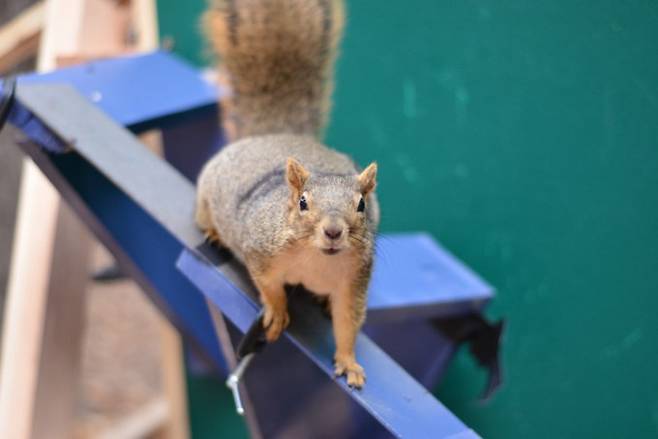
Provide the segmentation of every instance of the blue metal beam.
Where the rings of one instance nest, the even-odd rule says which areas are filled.
[[[189,270],[184,270],[186,275],[207,298],[220,307],[227,317],[242,329],[256,317],[257,309],[253,288],[242,274],[243,268],[233,260],[217,268],[204,256],[195,250],[203,240],[193,224],[194,189],[191,183],[166,163],[151,154],[130,134],[69,87],[35,85],[19,87],[18,100],[31,115],[30,122],[41,120],[50,137],[73,147],[78,155],[119,191],[123,192],[173,240],[184,249],[178,262],[182,269],[193,266],[196,271],[192,276]],[[360,335],[357,344],[357,354],[368,373],[368,384],[363,391],[352,391],[340,380],[339,385],[395,435],[411,437],[477,437],[428,392],[364,335]],[[292,302],[290,307],[294,322],[286,336],[319,367],[327,374],[332,374],[333,339],[329,323],[320,319],[316,308]],[[191,297],[178,295],[181,304],[169,309],[178,315]],[[160,270],[173,270],[164,259],[160,264]],[[40,166],[44,166],[44,156],[35,155]],[[137,237],[140,232],[134,230],[132,236]],[[149,249],[149,242],[141,244]]]

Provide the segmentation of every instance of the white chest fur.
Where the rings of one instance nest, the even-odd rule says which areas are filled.
[[[291,251],[277,261],[276,270],[284,283],[291,284],[303,284],[305,288],[320,296],[336,294],[343,290],[352,282],[355,271],[355,257],[346,250],[334,255],[326,255],[316,248],[303,248]]]

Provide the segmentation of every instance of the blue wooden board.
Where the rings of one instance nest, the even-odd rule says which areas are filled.
[[[195,172],[203,161],[221,142],[221,132],[214,133],[210,143],[195,130],[186,130],[180,119],[186,119],[208,131],[218,117],[216,109],[217,90],[201,78],[199,72],[171,54],[156,52],[151,54],[98,61],[83,65],[59,70],[43,75],[31,74],[19,78],[19,86],[34,83],[68,83],[116,122],[132,129],[157,125],[177,119],[165,132],[184,154],[177,151],[175,147],[167,147],[167,154],[184,165],[182,170],[189,180],[194,180]],[[433,240],[428,234],[390,236],[378,240],[376,264],[369,296],[369,319],[373,321],[425,317],[437,317],[480,310],[493,294],[492,288]],[[50,150],[63,150],[63,142],[55,142],[52,135],[39,119],[30,117],[28,111],[14,111],[14,123],[21,125],[27,134]],[[192,139],[200,151],[194,151],[195,145],[184,144],[184,138]],[[93,95],[99,92],[103,99],[94,102]]]
[[[342,377],[335,382],[392,433],[398,437],[423,438],[477,438],[478,436],[435,399],[430,392],[416,381],[365,335],[360,334],[357,339],[355,349],[357,357],[367,373],[367,383],[361,391],[349,388]],[[241,282],[239,273],[232,272],[230,267],[221,271],[201,256],[185,249],[176,265],[210,302],[216,305],[244,333],[257,316],[260,307],[254,297],[247,296],[236,284]],[[303,352],[328,376],[333,380],[333,355],[335,348],[330,321],[324,317],[320,308],[316,306],[301,306],[299,301],[290,300],[291,323],[284,335]]]
[[[173,267],[182,247],[179,241],[167,231],[137,203],[132,200],[96,169],[79,155],[74,153],[43,156],[34,151],[35,145],[23,145],[26,151],[54,184],[68,204],[76,204],[75,211],[94,234],[112,253],[130,277],[134,279],[163,313],[179,330],[187,342],[191,343],[196,353],[213,363],[221,370],[225,369],[225,363],[206,303],[196,292],[195,287]]]
[[[186,250],[179,264],[182,272],[205,296],[220,307],[227,317],[241,329],[245,329],[256,317],[257,309],[253,287],[244,274],[244,268],[234,261],[225,263],[219,270],[201,255],[190,253],[202,240],[192,221],[194,187],[170,166],[148,152],[127,132],[118,126],[69,87],[47,85],[19,87],[18,99],[32,115],[31,121],[40,120],[61,138],[68,141],[90,166],[97,168],[115,187],[131,198]],[[349,390],[341,379],[338,384],[395,435],[409,437],[477,437],[443,406],[422,386],[401,368],[366,336],[360,334],[357,345],[357,354],[369,373],[369,384],[365,390],[357,392]],[[298,308],[295,302],[291,302],[292,325],[286,336],[324,372],[331,375],[333,347],[333,339],[329,322],[318,317],[319,309],[315,307]],[[171,291],[170,310],[179,316],[191,298],[187,293]]]
[[[112,242],[131,258],[138,275],[148,277],[169,316],[184,330],[218,363],[222,363],[201,297],[190,293],[189,281],[215,303],[222,303],[222,311],[240,330],[251,324],[256,314],[255,292],[241,266],[233,261],[218,270],[199,255],[193,269],[182,262],[201,240],[191,221],[193,188],[190,183],[204,158],[222,142],[220,129],[208,134],[217,119],[216,91],[202,80],[197,71],[167,54],[156,53],[151,55],[102,61],[41,76],[30,75],[20,79],[19,89],[32,88],[36,82],[70,83],[87,101],[60,88],[35,88],[24,93],[12,110],[10,120],[39,144],[52,151],[62,152],[71,144],[80,154],[54,157],[50,176],[76,186],[81,205],[78,211],[93,210],[88,216],[99,234],[110,232]],[[479,310],[492,295],[492,288],[441,247],[427,234],[384,236],[378,240],[375,268],[369,299],[369,323],[406,319],[412,326],[421,317],[435,317]],[[339,385],[394,434],[418,437],[477,437],[367,337],[360,335],[357,350],[369,372],[369,390],[353,394],[340,380]],[[304,309],[287,335],[325,374],[331,374],[332,337],[330,328],[319,324]],[[95,103],[107,116],[135,131],[158,126],[165,127],[167,158],[182,163],[189,154],[196,156],[180,170],[188,177],[187,181],[172,173],[172,169],[148,153],[130,136],[90,107],[89,102]],[[452,349],[440,345],[435,359],[415,356],[407,364],[421,382],[430,384]],[[130,240],[131,228],[145,226],[163,235],[157,241],[170,242],[155,261],[143,252],[146,244]],[[128,225],[123,223],[112,207],[119,200],[106,198],[109,193],[133,199],[121,204],[124,211],[136,213]],[[374,336],[399,346],[398,340],[407,339],[402,330],[387,335],[387,326],[369,331]],[[186,249],[179,259],[180,273],[169,272],[175,248]],[[104,188],[97,198],[83,180],[91,181],[90,174]],[[216,288],[223,285],[224,293],[211,297]],[[162,192],[167,193],[169,203],[161,205]],[[41,156],[41,165],[48,168],[48,159]],[[71,156],[79,172],[69,166]]]
[[[368,309],[370,321],[378,321],[425,317],[437,317],[480,310],[492,296],[492,288],[452,255],[438,245],[428,234],[407,234],[386,236],[378,239],[376,249],[377,253],[375,267],[369,293]],[[90,160],[95,161],[96,166],[101,170],[105,161],[115,160],[120,157],[128,163],[138,155],[149,154],[141,148],[127,151],[120,145],[108,145],[106,148],[86,151]],[[29,113],[24,107],[19,112],[20,102],[10,116],[11,120],[34,137],[42,137],[45,142],[52,142],[53,136],[48,127],[40,123],[38,117],[24,116]],[[139,175],[139,164],[124,170],[123,178],[115,176],[115,183],[121,185]],[[169,217],[174,217],[177,213],[190,211],[192,204],[168,212]],[[153,181],[152,192],[158,192],[157,181]],[[186,193],[192,192],[192,188],[188,188]],[[16,118],[16,113],[20,113],[20,118]],[[62,116],[62,124],[66,118]]]
[[[44,74],[29,74],[18,77],[18,84],[51,83],[66,83],[74,86],[77,91],[99,107],[117,123],[137,131],[148,127],[152,123],[166,118],[177,117],[187,113],[215,107],[220,97],[217,88],[202,79],[200,72],[170,53],[162,52],[156,52],[146,55],[137,55],[94,61],[86,64],[60,69]]]
[[[369,320],[388,320],[412,317],[439,317],[444,315],[479,311],[493,295],[493,289],[460,261],[443,248],[429,235],[422,233],[408,234],[384,235],[377,239],[375,266],[370,286],[368,302]]]

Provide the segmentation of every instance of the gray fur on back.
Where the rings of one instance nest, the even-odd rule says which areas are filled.
[[[308,136],[292,134],[275,134],[242,139],[225,147],[208,162],[202,171],[198,183],[208,186],[199,189],[206,194],[215,225],[220,233],[222,242],[233,251],[241,261],[245,262],[245,255],[255,252],[261,254],[273,254],[284,246],[288,237],[282,231],[288,230],[287,215],[290,192],[285,180],[285,165],[288,157],[293,157],[303,164],[311,175],[310,185],[313,179],[333,179],[337,184],[340,179],[342,184],[328,186],[353,190],[357,168],[349,157],[325,146]],[[330,192],[323,195],[331,198]],[[345,194],[333,194],[340,197]],[[373,205],[373,211],[379,210]]]

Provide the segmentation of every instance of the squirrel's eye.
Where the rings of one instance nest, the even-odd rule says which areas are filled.
[[[308,209],[308,205],[305,196],[302,196],[299,201],[299,206],[301,211],[309,210]]]
[[[357,207],[357,212],[364,212],[365,208],[365,202],[362,196]]]

